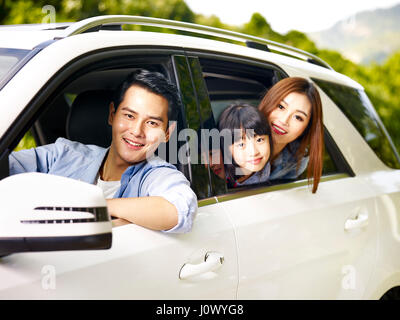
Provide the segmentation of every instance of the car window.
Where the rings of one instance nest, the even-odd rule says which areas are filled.
[[[400,169],[399,157],[391,140],[383,125],[375,111],[370,101],[364,91],[346,86],[318,79],[312,79],[331,99],[340,109],[350,121],[375,153],[386,165],[392,168]]]
[[[204,58],[199,59],[205,86],[208,93],[210,107],[212,112],[212,119],[203,119],[204,127],[209,129],[216,128],[220,115],[224,109],[232,103],[237,101],[244,102],[257,107],[262,98],[271,86],[285,76],[281,71],[273,67],[259,67],[244,64]],[[346,163],[337,163],[341,161],[345,161],[344,158],[338,161],[339,157],[333,154],[340,152],[328,132],[326,132],[323,165],[323,174],[324,176],[345,172],[351,175],[351,170]],[[222,161],[220,151],[212,149],[210,140],[208,142],[210,146],[207,165],[210,170],[210,175],[216,179],[223,180],[226,188],[225,192],[229,191],[226,185],[226,181],[222,166],[218,164]],[[304,173],[295,180],[306,179],[306,173]],[[274,182],[274,184],[286,183],[291,181],[286,180]],[[253,185],[244,188],[255,187]]]
[[[71,123],[71,111],[80,96],[90,93],[95,98],[97,92],[106,96],[130,73],[138,68],[161,72],[175,83],[175,77],[171,61],[171,55],[167,54],[149,56],[147,51],[146,56],[140,55],[140,50],[132,50],[129,56],[124,52],[116,52],[111,59],[108,52],[106,59],[101,54],[92,57],[89,65],[84,65],[88,62],[82,62],[78,72],[68,73],[69,68],[59,74],[63,80],[57,83],[50,82],[45,96],[40,96],[32,98],[32,102],[26,109],[26,116],[30,118],[29,123],[33,124],[28,128],[21,126],[18,134],[12,141],[10,148],[17,151],[47,144],[54,143],[58,137],[62,137],[88,144],[95,144],[108,147],[106,137],[111,136],[108,123],[109,100],[96,106],[96,113],[82,113],[78,125],[74,129],[75,133],[72,139]],[[170,151],[168,143],[162,143],[158,151],[160,156],[168,161],[172,158],[173,164],[189,178],[186,165],[175,161],[176,157],[175,150]],[[178,120],[175,132],[179,132],[183,129],[182,110],[177,115]],[[96,130],[92,130],[92,122],[96,123],[101,117],[96,114],[104,115],[102,123],[96,126]],[[92,142],[86,139],[101,138],[105,145]],[[80,109],[76,105],[75,110]],[[202,185],[207,185],[208,181]]]

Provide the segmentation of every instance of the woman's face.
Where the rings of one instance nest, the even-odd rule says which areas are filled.
[[[269,140],[267,135],[256,135],[250,137],[244,134],[242,138],[233,143],[230,147],[230,152],[238,166],[241,168],[241,172],[235,172],[238,174],[248,175],[258,171],[262,170],[268,161],[270,156],[270,149]]]
[[[311,104],[308,98],[305,94],[294,92],[292,92],[282,99],[282,100],[274,110],[270,114],[268,118],[269,126],[270,124],[274,145],[284,146],[298,138],[306,128],[310,120],[312,111]]]

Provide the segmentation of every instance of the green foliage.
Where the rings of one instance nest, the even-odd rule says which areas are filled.
[[[20,141],[14,151],[17,151],[26,149],[35,148],[36,147],[36,143],[30,131],[28,131]]]
[[[254,13],[251,18],[249,22],[243,26],[240,31],[247,34],[264,38],[274,41],[281,42],[283,42],[284,38],[283,36],[273,30],[266,20],[262,15],[258,13]]]
[[[214,15],[208,17],[193,12],[187,5],[184,0],[102,0],[98,1],[90,0],[63,0],[59,1],[51,0],[0,0],[0,24],[41,23],[47,13],[42,11],[42,7],[46,5],[53,5],[56,11],[56,22],[67,21],[77,21],[89,17],[98,15],[115,14],[137,15],[161,18],[200,24],[241,32],[287,44],[309,52],[322,58],[337,71],[346,75],[363,85],[394,141],[400,152],[400,89],[400,52],[394,54],[381,65],[372,63],[368,65],[358,65],[345,58],[335,50],[318,49],[315,43],[307,37],[304,33],[293,30],[283,35],[274,31],[264,17],[259,13],[254,13],[249,22],[241,26],[232,26],[222,23],[220,19]],[[130,29],[161,30],[152,28],[135,26]],[[171,30],[162,30],[164,32],[171,32]]]
[[[365,68],[365,84],[360,81],[359,82],[364,85],[370,98],[377,110],[399,151],[400,141],[400,89],[400,51],[387,58],[383,65],[371,64]]]
[[[42,11],[41,7],[36,6],[33,1],[17,1],[15,5],[11,7],[5,20],[6,23],[18,24],[29,23],[35,23],[40,22],[44,15]]]
[[[305,34],[298,31],[292,30],[285,35],[283,41],[287,44],[292,46],[303,50],[309,52],[313,54],[317,54],[318,50],[314,42],[309,39],[308,38]]]
[[[227,28],[233,29],[233,28],[222,23],[220,19],[216,16],[215,15],[207,16],[202,15],[198,15],[195,17],[195,21],[197,24],[210,26],[213,27],[223,29],[229,29]]]

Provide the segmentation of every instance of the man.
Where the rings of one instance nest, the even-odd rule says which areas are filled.
[[[177,108],[178,102],[176,87],[168,82],[162,74],[145,70],[138,70],[128,76],[118,89],[110,106],[108,122],[112,127],[112,145],[107,149],[92,145],[86,145],[59,137],[55,143],[33,149],[14,152],[10,155],[10,174],[36,171],[64,176],[96,184],[102,188],[107,199],[108,210],[113,217],[120,218],[150,229],[168,232],[189,232],[197,207],[197,199],[184,175],[172,165],[153,155],[161,142],[167,142],[175,126],[174,118],[178,112]]]

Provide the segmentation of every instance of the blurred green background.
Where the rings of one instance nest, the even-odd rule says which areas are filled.
[[[321,49],[304,33],[293,30],[283,34],[274,31],[264,17],[259,13],[254,13],[249,22],[239,26],[226,25],[216,16],[206,16],[194,13],[183,0],[104,0],[100,1],[86,0],[64,0],[60,1],[46,0],[32,1],[22,0],[0,0],[0,24],[42,23],[46,14],[41,9],[46,5],[51,5],[55,8],[56,16],[56,22],[76,21],[92,16],[110,14],[120,14],[137,15],[161,18],[195,23],[237,31],[287,44],[305,50],[318,56],[331,65],[335,70],[348,76],[363,85],[391,136],[399,152],[400,150],[400,51],[393,52],[383,61],[377,62],[371,61],[366,64],[357,64],[346,58],[337,51],[329,49]]]

